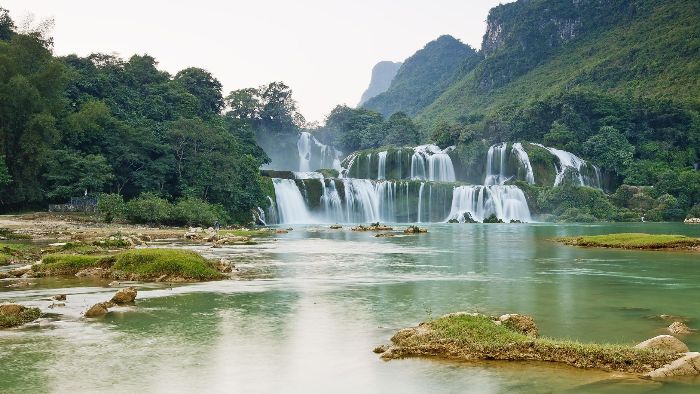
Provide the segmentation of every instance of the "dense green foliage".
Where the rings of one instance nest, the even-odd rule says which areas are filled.
[[[216,221],[224,223],[229,222],[230,218],[223,206],[211,204],[201,199],[194,197],[188,197],[182,198],[172,203],[154,193],[143,193],[138,197],[125,203],[122,197],[116,194],[104,194],[99,197],[98,208],[107,223],[116,220],[124,220],[129,222],[156,225],[162,224],[179,225],[190,225],[213,226]]]
[[[188,68],[172,76],[158,69],[156,60],[147,55],[132,57],[126,61],[110,55],[94,54],[84,58],[73,55],[62,58],[52,56],[52,41],[40,32],[17,34],[6,10],[0,10],[0,160],[0,211],[44,206],[48,202],[64,203],[71,197],[104,192],[120,194],[127,201],[145,193],[154,193],[167,200],[204,201],[224,207],[230,217],[240,221],[249,220],[249,209],[268,204],[260,184],[258,167],[269,159],[256,143],[251,125],[240,117],[241,108],[233,106],[231,111],[221,114],[225,104],[220,83],[206,69]],[[265,128],[272,123],[291,122],[284,112],[289,106],[291,91],[276,82],[262,93],[264,111],[256,112]],[[191,222],[195,220],[180,211],[178,222]],[[211,216],[197,220],[210,221]],[[280,100],[284,107],[275,106]]]
[[[318,138],[328,144],[334,145],[339,149],[345,152],[351,152],[363,149],[368,149],[389,146],[397,147],[418,145],[423,140],[420,130],[410,117],[401,112],[395,113],[386,119],[379,113],[363,108],[354,109],[343,105],[339,105],[333,109],[326,119],[325,126],[315,133]]]
[[[431,103],[450,86],[461,73],[468,72],[470,68],[477,63],[479,56],[472,48],[449,35],[444,35],[429,43],[410,57],[402,64],[387,91],[368,100],[363,104],[365,108],[377,111],[388,117],[396,112],[403,112],[412,116]]]

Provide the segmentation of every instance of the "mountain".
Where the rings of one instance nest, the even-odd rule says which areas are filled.
[[[392,81],[402,64],[401,62],[382,61],[373,66],[370,83],[367,89],[362,95],[361,99],[358,106],[362,106],[368,100],[386,91],[389,87]]]
[[[684,102],[696,107],[700,104],[700,30],[700,2],[692,0],[659,1],[655,0],[521,0],[492,8],[490,12],[480,54],[484,59],[469,72],[463,75],[430,104],[417,114],[421,124],[428,125],[473,113],[491,113],[506,107],[520,108],[565,92],[584,89],[611,96]],[[407,105],[396,110],[408,110],[414,108]]]
[[[469,72],[479,57],[475,50],[449,35],[444,35],[430,42],[422,49],[418,51],[404,62],[391,82],[388,90],[368,100],[363,104],[364,108],[375,110],[387,116],[397,112],[404,112],[409,115],[414,115],[430,104],[457,80],[463,74]]]

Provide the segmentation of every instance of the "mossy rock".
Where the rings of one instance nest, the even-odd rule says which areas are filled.
[[[41,314],[39,308],[31,307],[27,307],[17,304],[4,304],[0,306],[0,328],[9,328],[19,326],[33,321],[39,318]]]

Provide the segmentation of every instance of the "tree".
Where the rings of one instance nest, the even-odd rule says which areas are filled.
[[[0,7],[0,40],[10,40],[16,28],[14,22],[11,18],[7,9]]]
[[[573,151],[577,151],[577,144],[576,137],[572,131],[564,124],[558,121],[552,123],[549,131],[543,137],[544,144],[548,146],[553,146],[562,149]]]
[[[197,98],[199,104],[198,115],[204,117],[219,113],[223,109],[224,103],[221,91],[222,87],[221,83],[207,71],[199,68],[190,67],[177,73],[174,78],[175,82],[183,86],[185,90]]]
[[[419,144],[421,136],[419,128],[415,125],[409,116],[402,112],[397,112],[389,117],[383,126],[385,137],[383,141],[384,145],[393,145],[398,147],[405,146],[414,146]]]
[[[66,200],[71,197],[83,195],[86,190],[88,193],[103,192],[114,178],[111,167],[105,158],[100,155],[82,154],[78,152],[66,150],[56,150],[51,153],[51,158],[45,176],[47,183],[47,189],[46,196],[50,199],[57,201]]]
[[[599,165],[604,169],[615,172],[619,174],[624,174],[633,157],[634,151],[634,147],[630,144],[625,136],[614,128],[609,126],[603,126],[597,134],[589,138],[584,144],[583,148],[586,155],[595,163]]]

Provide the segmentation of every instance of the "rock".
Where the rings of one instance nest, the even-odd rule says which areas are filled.
[[[121,305],[133,303],[137,295],[137,290],[134,286],[119,290],[119,291],[114,295],[110,301],[111,302],[118,305]]]
[[[217,234],[213,234],[209,236],[206,241],[209,242],[216,242],[220,239],[219,238]]]
[[[690,334],[691,332],[688,326],[682,322],[678,321],[672,323],[672,324],[668,326],[668,331],[674,334]]]
[[[58,307],[65,307],[66,304],[61,302],[62,303],[53,303],[48,306],[48,308],[52,309]]]
[[[221,259],[218,263],[215,268],[220,272],[225,273],[231,273],[233,268],[231,262],[225,259]]]
[[[518,314],[506,314],[499,317],[498,320],[502,325],[512,330],[526,335],[535,338],[539,337],[538,328],[534,320],[531,316]]]
[[[388,345],[379,345],[373,349],[373,351],[375,354],[379,354],[384,353],[388,350],[390,346]]]
[[[202,233],[203,231],[204,230],[200,227],[190,227],[189,230],[190,233]]]
[[[116,281],[113,281],[108,284],[108,287],[115,287],[120,286],[120,282]]]
[[[290,228],[285,229],[288,231],[293,231],[293,228],[290,227]]]
[[[164,274],[155,279],[156,282],[161,282],[165,280],[167,278],[167,274]]]
[[[191,232],[186,232],[183,237],[186,239],[194,240],[195,239],[199,238],[199,236],[197,233]]]
[[[680,358],[662,367],[652,371],[646,374],[645,377],[654,379],[679,376],[695,376],[700,375],[700,353],[696,352],[687,352]]]
[[[424,228],[420,228],[417,226],[410,226],[404,230],[404,233],[409,234],[427,233],[429,231],[428,230]]]
[[[59,301],[65,301],[67,298],[68,297],[64,294],[59,294],[61,295],[57,295],[51,298],[54,300]]]
[[[217,241],[216,242],[217,245],[227,245],[246,244],[252,241],[252,237],[242,236],[229,236],[222,238]]]
[[[108,311],[108,308],[112,306],[109,303],[103,302],[102,303],[98,303],[94,305],[87,310],[84,315],[85,317],[90,318],[100,317],[106,315]]]
[[[0,314],[2,314],[8,316],[18,315],[22,312],[25,307],[21,305],[17,304],[2,304],[4,305],[0,305]]]
[[[279,229],[274,232],[277,234],[287,234],[288,232],[287,230]]]
[[[634,346],[635,348],[642,349],[653,349],[661,352],[670,354],[685,353],[689,351],[689,349],[685,343],[670,335],[660,335],[642,342]]]
[[[25,266],[17,268],[14,269],[9,271],[9,275],[16,277],[20,277],[32,270],[32,265],[25,265]]]
[[[342,225],[336,224],[332,225],[331,224],[330,229],[342,229]]]
[[[8,273],[4,272],[0,272],[0,279],[5,279],[13,277]]]
[[[0,306],[0,328],[7,328],[19,326],[33,321],[39,318],[41,314],[40,308],[30,308],[17,304],[4,304]]]
[[[376,237],[394,237],[395,235],[391,233],[379,233],[374,236]]]
[[[75,276],[79,278],[110,278],[111,272],[109,269],[100,267],[92,267],[90,268],[86,268],[77,272]]]

